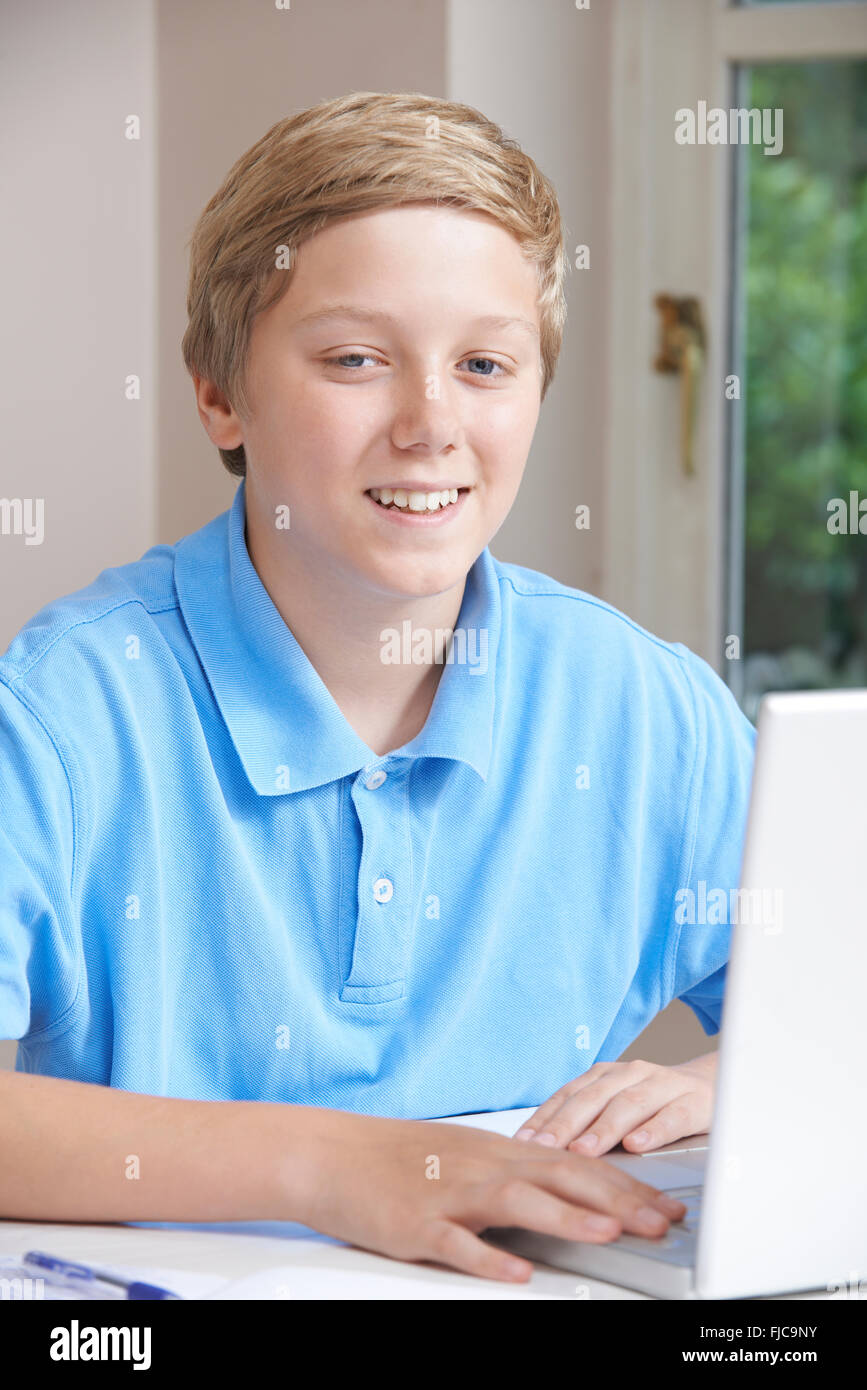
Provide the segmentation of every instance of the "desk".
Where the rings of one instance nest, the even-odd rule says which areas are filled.
[[[357,1249],[296,1224],[280,1222],[79,1224],[55,1224],[0,1221],[0,1256],[15,1257],[30,1249],[38,1249],[92,1265],[134,1266],[144,1277],[192,1298],[305,1299],[559,1299],[644,1300],[646,1295],[571,1273],[537,1265],[529,1283],[516,1286],[427,1266],[393,1260]],[[485,1115],[455,1117],[454,1121],[510,1135],[533,1113],[534,1107]],[[820,1298],[828,1295],[814,1292],[794,1298]]]

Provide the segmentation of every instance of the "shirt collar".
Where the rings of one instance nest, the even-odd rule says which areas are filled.
[[[499,585],[493,558],[486,547],[469,571],[456,629],[467,630],[469,659],[445,663],[431,710],[422,731],[404,747],[380,759],[356,734],[273,603],[250,558],[245,541],[245,482],[241,479],[231,508],[175,546],[175,583],[184,620],[219,709],[252,786],[260,795],[275,795],[320,786],[394,757],[441,757],[465,762],[486,780],[492,752],[496,661],[501,614]]]

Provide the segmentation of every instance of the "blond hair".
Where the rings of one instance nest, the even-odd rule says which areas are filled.
[[[359,92],[320,103],[278,122],[236,162],[199,217],[191,237],[187,306],[189,322],[181,346],[189,374],[214,382],[240,414],[250,414],[244,379],[250,331],[254,317],[277,302],[288,289],[298,247],[327,225],[350,214],[407,203],[433,203],[486,212],[519,240],[524,257],[536,265],[539,284],[541,398],[553,378],[565,326],[565,255],[558,202],[552,185],[515,141],[473,107],[420,94]],[[244,477],[247,460],[242,446],[218,450],[229,473]],[[276,267],[277,246],[287,248],[280,260],[289,270]]]

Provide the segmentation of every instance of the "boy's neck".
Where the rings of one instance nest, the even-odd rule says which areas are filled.
[[[378,757],[411,741],[425,725],[443,670],[442,658],[427,665],[408,662],[384,663],[382,633],[388,628],[401,632],[407,619],[414,630],[450,630],[456,627],[465,588],[465,579],[447,592],[423,598],[382,597],[381,602],[333,573],[315,573],[290,546],[263,544],[260,529],[248,517],[244,535],[250,558],[270,598],[352,728]]]

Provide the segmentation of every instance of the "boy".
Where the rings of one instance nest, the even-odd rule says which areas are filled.
[[[679,888],[736,885],[754,735],[724,684],[688,649],[659,641],[608,606],[543,575],[494,560],[487,546],[513,504],[562,337],[564,254],[556,195],[531,160],[476,110],[414,94],[356,93],[280,122],[237,162],[194,229],[184,353],[205,430],[240,483],[231,510],[173,546],[159,546],[39,613],[0,661],[0,1024],[20,1044],[16,1073],[0,1078],[0,1197],[5,1217],[82,1220],[290,1219],[399,1258],[436,1260],[490,1278],[527,1280],[532,1266],[478,1240],[484,1226],[519,1224],[584,1240],[663,1233],[684,1208],[595,1158],[622,1139],[637,1151],[710,1126],[714,1055],[671,1068],[615,1060],[670,998],[686,998],[709,1033],[718,1030],[729,928],[680,926],[673,909]],[[520,1141],[421,1118],[542,1104]]]

